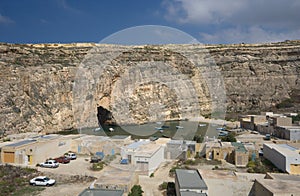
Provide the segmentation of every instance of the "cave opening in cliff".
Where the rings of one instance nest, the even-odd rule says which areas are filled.
[[[110,111],[105,108],[101,106],[100,106],[98,107],[97,108],[97,113],[98,125],[101,126],[109,124],[112,124],[112,118],[113,120],[112,113]]]

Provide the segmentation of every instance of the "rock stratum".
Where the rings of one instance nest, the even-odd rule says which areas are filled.
[[[90,43],[62,44],[0,44],[0,65],[1,69],[0,86],[0,130],[3,134],[18,133],[31,131],[48,133],[85,127],[94,127],[104,123],[119,124],[144,123],[150,121],[190,118],[201,115],[212,115],[226,111],[227,117],[233,117],[239,114],[252,113],[283,108],[292,111],[298,110],[300,90],[300,41],[287,41],[278,43],[262,44],[210,45],[168,45],[126,46],[94,44]]]

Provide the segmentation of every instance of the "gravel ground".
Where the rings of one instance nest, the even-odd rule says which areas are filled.
[[[68,196],[75,196],[82,192],[85,189],[89,187],[92,183],[93,182],[87,182],[85,181],[77,183],[68,183],[62,182],[67,180],[61,180],[61,176],[79,175],[80,176],[92,176],[97,178],[101,173],[101,171],[93,171],[89,170],[90,165],[89,160],[90,160],[88,156],[79,156],[76,160],[72,160],[69,164],[60,164],[58,168],[44,168],[38,167],[37,169],[40,171],[46,173],[44,174],[50,173],[54,176],[57,175],[56,179],[57,183],[54,186],[50,187],[46,187],[45,190],[40,193],[41,196],[53,196],[57,195]]]
[[[216,195],[233,196],[247,196],[249,193],[253,185],[254,181],[254,179],[262,179],[266,176],[263,174],[257,174],[241,173],[237,173],[229,171],[204,170],[199,170],[208,187],[208,195],[212,195],[212,196]]]
[[[56,174],[78,175],[82,175],[95,176],[95,177],[99,176],[100,172],[97,172],[89,170],[90,165],[90,158],[87,156],[80,156],[75,160],[71,160],[71,162],[67,164],[59,164],[59,167],[57,168],[47,168],[37,167],[38,170],[42,172],[50,172]]]
[[[58,184],[51,187],[46,187],[46,189],[42,191],[39,195],[40,196],[53,196],[57,195],[64,196],[74,196],[78,195],[85,189],[89,187],[90,183],[71,183],[67,184]]]
[[[162,192],[158,190],[159,185],[163,183],[164,182],[175,182],[175,179],[170,177],[169,176],[169,171],[172,167],[175,162],[176,161],[171,161],[173,162],[166,162],[162,163],[162,164],[158,170],[154,172],[154,177],[144,176],[139,176],[139,183],[142,187],[142,189],[144,192],[143,196],[155,196],[162,195]]]

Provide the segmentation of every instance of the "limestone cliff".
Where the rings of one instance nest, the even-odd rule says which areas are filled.
[[[203,52],[203,47],[198,45],[146,46],[133,47],[87,44],[0,44],[0,66],[1,70],[0,85],[0,131],[8,133],[15,133],[31,131],[40,132],[52,132],[77,128],[77,121],[80,115],[86,126],[97,126],[97,115],[105,114],[105,122],[114,123],[117,117],[117,122],[122,121],[122,116],[132,115],[133,122],[142,123],[146,121],[156,121],[156,116],[150,112],[159,110],[162,118],[167,119],[179,119],[183,117],[182,113],[194,113],[195,107],[199,106],[201,114],[210,114],[212,109],[212,95],[211,88],[193,64],[196,60],[187,59],[185,54],[199,54],[205,59],[209,56],[217,64],[213,66],[222,74],[225,87],[227,114],[234,114],[274,109],[276,105],[286,100],[294,100],[296,103],[300,88],[299,82],[300,68],[300,41],[289,41],[279,43],[267,44],[205,45],[207,52]],[[108,66],[99,79],[100,84],[92,84],[93,87],[87,87],[85,91],[90,92],[84,99],[80,98],[81,103],[91,106],[83,109],[74,107],[76,100],[76,95],[73,91],[76,81],[81,73],[78,67],[86,62],[90,55],[110,56],[111,51],[119,50],[121,54],[107,61]],[[160,75],[159,81],[149,81],[135,87],[123,108],[121,97],[126,91],[123,81],[128,75],[126,82],[130,83],[131,75],[125,71],[139,65],[139,62],[149,62],[149,72],[157,71],[151,62],[165,62],[170,65],[169,72],[171,76]],[[176,87],[175,81],[182,81],[183,87]],[[196,95],[191,94],[190,85],[194,86]],[[121,109],[122,115],[116,113],[116,108]],[[179,96],[176,88],[181,92],[188,92]],[[97,58],[92,62],[97,64]],[[169,87],[174,84],[174,89]],[[204,66],[199,70],[205,70]],[[184,76],[176,75],[179,73]]]

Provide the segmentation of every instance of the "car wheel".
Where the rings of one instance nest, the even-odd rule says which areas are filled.
[[[32,183],[33,186],[36,186],[36,183]]]
[[[46,186],[51,186],[48,184],[46,184]]]

